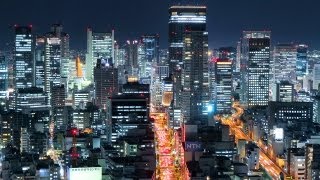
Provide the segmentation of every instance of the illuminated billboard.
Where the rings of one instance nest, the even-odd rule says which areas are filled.
[[[68,173],[68,180],[89,180],[87,179],[96,180],[102,180],[102,167],[82,167],[80,168],[69,168]]]

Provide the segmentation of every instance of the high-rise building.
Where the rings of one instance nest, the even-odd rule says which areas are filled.
[[[296,70],[297,78],[298,80],[302,80],[305,75],[308,74],[308,59],[307,54],[308,50],[308,46],[304,44],[300,44],[296,46],[297,51],[297,55]]]
[[[183,118],[186,123],[206,124],[208,120],[209,89],[208,57],[208,36],[207,32],[203,31],[189,31],[184,33],[183,64],[181,83],[182,87],[182,112]]]
[[[284,102],[293,102],[294,96],[294,85],[288,81],[282,81],[278,83],[273,86],[275,87],[272,92],[273,94],[273,101]]]
[[[4,100],[7,97],[8,93],[8,64],[6,60],[5,56],[0,56],[0,99]]]
[[[107,109],[107,120],[113,125],[109,131],[109,137],[112,142],[116,142],[120,137],[126,135],[130,129],[134,129],[140,126],[147,126],[148,122],[149,110],[149,97],[143,95],[137,94],[122,94],[124,95],[119,95],[109,98]]]
[[[35,54],[35,74],[34,72],[35,80],[35,86],[39,88],[45,89],[45,50],[46,38],[42,36],[38,36],[36,37]]]
[[[237,49],[233,47],[222,47],[218,49],[218,54],[220,59],[228,59],[232,61],[232,72],[235,72],[236,70],[236,63],[237,53]]]
[[[102,109],[105,109],[108,97],[118,93],[118,69],[109,64],[103,59],[98,59],[96,66],[94,70],[94,77],[95,97],[95,105]]]
[[[269,99],[269,82],[270,60],[270,43],[271,31],[244,31],[242,40],[241,44],[242,48],[241,51],[242,55],[241,64],[241,81],[242,79],[240,98],[242,102],[250,107],[255,106],[267,106]]]
[[[152,63],[159,63],[159,35],[157,34],[155,35],[143,35],[141,38],[142,43],[144,44],[144,48],[145,48],[147,62]]]
[[[29,26],[15,26],[15,39],[14,60],[14,68],[15,76],[14,74],[15,87],[16,89],[23,88],[31,87],[34,85],[33,74],[34,61],[33,60],[33,42],[32,27],[31,25]]]
[[[320,64],[314,64],[313,72],[313,76],[312,81],[313,79],[313,84],[312,89],[317,90],[319,90],[320,88]]]
[[[125,64],[125,69],[128,75],[133,76],[137,76],[138,78],[139,64],[139,59],[144,58],[144,48],[142,48],[140,43],[136,40],[131,41],[129,40],[128,40],[125,45],[125,49],[127,58]]]
[[[57,37],[61,40],[61,74],[62,78],[67,79],[68,79],[70,75],[69,69],[70,53],[69,40],[70,38],[68,33],[63,32],[63,26],[60,24],[53,24],[51,27],[51,32]]]
[[[296,72],[297,54],[297,50],[294,44],[279,44],[275,46],[274,51],[273,62],[274,67],[271,69],[274,69],[273,76],[274,74],[274,82],[284,81],[295,82],[296,80]]]
[[[170,73],[177,69],[180,69],[183,62],[184,34],[189,31],[206,31],[206,12],[207,10],[205,6],[171,6],[169,9],[169,65]]]
[[[49,95],[50,100],[51,98],[52,88],[54,86],[60,86],[62,82],[61,75],[61,40],[57,37],[54,36],[50,34],[48,34],[46,38],[45,51],[45,92]],[[51,101],[51,99],[50,101],[49,99],[49,104]]]
[[[138,47],[138,55],[139,73],[139,77],[142,78],[147,78],[150,82],[152,70],[153,65],[156,65],[159,61],[159,35],[145,35],[141,37],[141,40]]]
[[[226,57],[223,59],[216,59],[215,64],[215,70],[216,90],[216,107],[217,111],[222,112],[220,111],[229,112],[231,111],[231,95],[233,87],[232,86],[232,70],[233,64],[232,60],[226,58]]]
[[[174,87],[173,86],[174,100],[174,109],[182,108],[181,112],[185,123],[195,123],[206,124],[207,120],[207,107],[209,100],[208,65],[208,35],[206,31],[206,12],[207,10],[205,6],[171,6],[169,9],[169,56],[168,61],[170,74],[173,75]]]
[[[111,58],[111,62],[114,63],[114,31],[108,32],[94,32],[91,28],[87,28],[87,46],[86,63],[85,67],[86,71],[86,79],[90,81],[93,81],[93,70],[96,65],[97,61],[97,59],[103,59],[110,60]]]

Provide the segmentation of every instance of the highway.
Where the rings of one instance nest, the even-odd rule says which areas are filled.
[[[244,133],[242,129],[243,125],[242,121],[240,119],[241,116],[244,112],[243,107],[242,109],[240,105],[237,101],[233,104],[233,109],[234,107],[235,111],[230,117],[223,117],[219,116],[217,120],[220,120],[222,124],[227,125],[230,127],[231,132],[233,132],[235,136],[235,140],[237,143],[239,139],[245,139],[246,141],[250,141],[254,142],[248,135]],[[280,175],[281,171],[286,177],[286,173],[276,164],[265,154],[266,147],[262,144],[257,142],[255,142],[260,149],[259,163],[273,179],[280,179]]]

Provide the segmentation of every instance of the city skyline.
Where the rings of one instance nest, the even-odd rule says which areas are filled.
[[[95,0],[75,6],[76,1],[66,1],[58,0],[53,3],[49,1],[41,4],[36,1],[22,1],[15,0],[3,2],[0,8],[0,33],[4,35],[0,39],[0,45],[1,49],[8,48],[5,46],[13,40],[13,28],[14,24],[18,24],[22,26],[32,24],[35,33],[42,34],[50,31],[50,25],[54,23],[61,23],[64,27],[65,31],[69,33],[72,40],[70,45],[72,49],[79,49],[84,50],[86,46],[86,28],[91,27],[99,31],[108,31],[115,30],[115,39],[123,43],[128,39],[136,39],[145,34],[160,34],[160,48],[167,48],[168,44],[168,34],[167,27],[168,9],[170,5],[182,3],[195,4],[193,1],[169,1],[169,0],[158,2],[144,0],[134,1],[123,0],[117,1],[104,1]],[[320,2],[312,0],[302,4],[295,0],[291,1],[287,0],[280,1],[272,0],[264,3],[244,1],[234,1],[231,6],[229,2],[204,0],[195,2],[197,4],[206,5],[208,9],[208,22],[209,44],[209,48],[215,48],[223,46],[235,46],[243,30],[272,30],[272,44],[296,42],[308,44],[310,49],[320,49],[320,42],[317,33],[320,29],[320,25],[314,23],[320,15],[316,8]],[[20,13],[26,9],[36,9],[27,13]],[[129,19],[136,19],[139,21],[133,21]]]

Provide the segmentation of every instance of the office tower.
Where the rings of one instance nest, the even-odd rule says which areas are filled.
[[[159,35],[144,35],[143,37],[142,35],[140,42],[138,46],[138,58],[139,70],[139,74],[140,78],[145,78],[150,80],[151,78],[152,69],[153,65],[156,65],[159,61]]]
[[[0,97],[1,101],[7,98],[8,90],[8,78],[9,80],[8,73],[8,64],[6,60],[5,56],[0,56]]]
[[[237,43],[237,47],[236,52],[237,50],[236,55],[236,64],[235,62],[236,66],[235,64],[236,68],[236,72],[240,72],[241,57],[241,41],[238,41]]]
[[[320,88],[320,64],[315,64],[313,70],[313,76],[312,81],[313,79],[313,84],[312,89],[317,90],[319,90]]]
[[[35,86],[39,88],[45,89],[45,50],[46,38],[43,36],[38,36],[36,37],[35,54],[35,71],[34,75],[35,79]]]
[[[147,94],[134,93],[144,89],[145,89],[145,85],[142,85],[142,87],[138,87],[138,84],[133,84],[130,89],[131,84],[127,84],[127,94],[117,95],[108,98],[107,113],[107,120],[112,124],[112,128],[109,132],[111,136],[110,141],[115,142],[122,136],[126,136],[130,129],[134,129],[140,126],[148,126],[149,108],[149,95]]]
[[[30,88],[19,89],[17,90],[16,101],[16,111],[20,111],[27,112],[35,111],[38,109],[42,110],[46,110],[49,108],[48,103],[48,97],[46,93],[44,92],[42,88],[32,87]]]
[[[215,64],[215,71],[216,91],[216,108],[218,112],[230,112],[231,110],[231,95],[233,87],[232,86],[232,70],[233,64],[232,60],[228,59],[226,57],[222,59],[216,59]]]
[[[118,72],[117,68],[115,68],[103,59],[98,59],[97,62],[96,66],[94,70],[94,77],[95,97],[95,105],[102,109],[106,109],[106,105],[108,97],[118,93]]]
[[[296,72],[297,54],[297,50],[294,44],[279,44],[275,46],[274,51],[273,63],[274,67],[272,69],[274,70],[273,75],[274,73],[274,82],[284,81],[295,82],[296,80]]]
[[[107,60],[111,59],[112,63],[114,63],[114,31],[108,32],[94,32],[91,28],[87,28],[87,44],[86,65],[85,67],[86,71],[86,79],[90,81],[93,81],[93,70],[96,65],[97,61],[97,59],[107,59]]]
[[[272,92],[273,94],[273,101],[284,102],[293,102],[294,96],[294,85],[288,81],[282,81],[277,83],[273,86],[275,87]]]
[[[87,103],[88,102],[89,102],[90,97],[89,93],[90,94],[88,90],[84,89],[85,90],[75,91],[73,93],[73,106],[75,110],[77,108],[84,109]]]
[[[170,73],[173,73],[174,70],[180,69],[183,62],[183,56],[184,40],[185,32],[192,31],[197,31],[202,32],[206,31],[206,6],[171,6],[169,9],[169,65]]]
[[[145,50],[146,54],[146,58],[147,62],[151,63],[155,63],[158,64],[159,62],[159,35],[157,34],[155,35],[144,35],[141,37],[141,41],[144,45]]]
[[[62,82],[61,73],[61,40],[57,37],[53,36],[52,34],[48,34],[46,37],[45,52],[45,91],[49,96],[49,102],[51,102],[51,98],[52,88],[54,86],[60,86]]]
[[[304,44],[300,44],[296,46],[297,52],[297,57],[296,68],[297,78],[298,80],[302,80],[305,75],[308,74],[308,59],[307,54],[308,50],[308,46]]]
[[[269,99],[269,81],[270,59],[270,43],[271,31],[244,31],[242,40],[241,45],[242,46],[241,51],[242,55],[241,64],[241,89],[240,98],[242,102],[246,104],[250,107],[255,106],[267,106]]]
[[[207,71],[207,65],[203,65],[207,63],[207,42],[206,23],[206,6],[171,6],[169,9],[169,56],[168,60],[169,64],[169,71],[174,77],[174,108],[183,108],[182,113],[187,118],[185,122],[190,121],[190,119],[195,120],[195,112],[200,115],[198,119],[201,122],[204,118],[202,111],[205,105],[201,102],[202,86],[208,77],[208,76],[202,73]],[[182,79],[191,75],[190,67],[195,71],[191,73],[200,75],[196,77],[190,77],[186,79]],[[197,94],[190,99],[192,93],[194,93],[194,87],[197,88]],[[196,47],[198,49],[195,54],[191,54],[191,51],[195,51]],[[203,80],[196,79],[203,76]],[[184,67],[188,70],[183,71]],[[183,81],[189,81],[189,84]],[[187,65],[183,65],[186,61]],[[189,100],[185,97],[189,96]],[[195,102],[197,98],[199,102]],[[197,86],[194,82],[198,84],[198,88]],[[193,112],[190,112],[191,108]],[[180,91],[183,89],[184,92]]]
[[[201,31],[189,31],[184,33],[184,39],[183,58],[182,81],[182,113],[185,123],[193,123],[206,124],[208,120],[209,87],[208,59],[208,36],[207,32]]]
[[[66,89],[65,89],[64,85],[59,85],[61,86],[54,86],[52,89],[52,95],[51,102],[52,100],[51,104],[52,108],[58,107],[62,107],[65,106],[66,93]]]
[[[218,57],[221,59],[228,59],[232,61],[232,72],[235,72],[236,70],[236,63],[237,53],[237,49],[233,47],[222,47],[218,49]]]
[[[33,69],[34,65],[33,54],[33,42],[32,27],[31,25],[29,26],[15,26],[15,39],[14,60],[14,73],[15,89],[31,87],[34,85],[33,77]]]
[[[69,43],[70,39],[69,34],[63,32],[63,26],[60,24],[53,24],[51,27],[51,34],[56,37],[60,39],[61,44],[61,77],[65,80],[63,81],[68,81],[68,79],[70,75],[69,69],[70,53]]]
[[[158,65],[165,65],[169,66],[168,60],[169,56],[169,53],[167,49],[160,49],[159,52],[159,61]]]
[[[125,48],[127,58],[125,64],[125,69],[128,75],[133,76],[139,77],[138,76],[138,72],[139,68],[138,63],[138,59],[143,57],[139,57],[139,52],[138,50],[143,50],[143,48],[141,49],[141,47],[139,48],[140,45],[137,40],[129,41],[129,39],[126,43],[124,48]],[[140,52],[141,53],[140,55],[144,52]]]
[[[121,48],[117,43],[115,46],[115,56],[114,65],[117,69],[119,65],[120,66],[124,66],[127,58],[126,57],[126,52],[124,48]]]
[[[276,102],[270,101],[269,104],[269,114],[270,118],[268,122],[269,129],[272,129],[274,125],[283,124],[287,127],[290,128],[294,128],[294,130],[299,131],[305,131],[312,126],[313,116],[313,103],[311,102]]]

